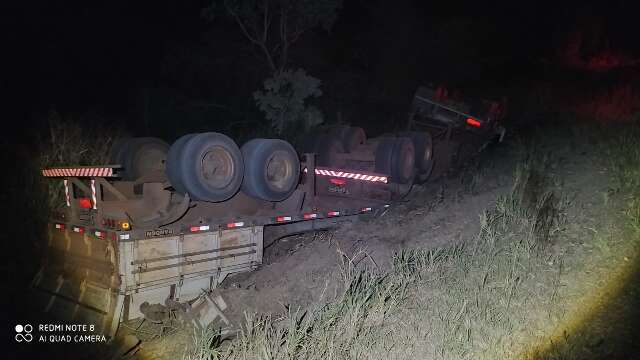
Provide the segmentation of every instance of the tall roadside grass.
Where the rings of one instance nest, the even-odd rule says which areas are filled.
[[[393,256],[391,270],[383,273],[368,261],[365,253],[350,255],[340,253],[340,271],[336,278],[338,285],[336,295],[308,309],[289,309],[278,315],[247,314],[234,339],[220,343],[214,327],[194,337],[194,350],[185,354],[185,359],[351,359],[374,358],[432,358],[453,359],[492,358],[515,347],[519,334],[526,331],[526,319],[533,304],[542,309],[557,301],[553,291],[557,286],[562,269],[560,256],[549,250],[565,224],[564,211],[566,203],[560,194],[549,187],[546,169],[549,158],[530,154],[516,172],[515,184],[510,194],[498,199],[496,206],[482,215],[480,232],[472,239],[451,247],[432,250],[404,250]]]
[[[616,297],[628,277],[624,271],[637,259],[637,251],[640,246],[640,129],[633,126],[610,136],[594,149],[589,139],[583,147],[602,155],[618,195],[628,200],[626,218],[619,218],[611,211],[612,201],[591,209],[598,218],[611,218],[596,227],[575,209],[569,214],[573,204],[568,198],[560,180],[549,175],[559,163],[535,146],[528,147],[515,171],[512,190],[480,216],[480,230],[474,237],[451,247],[432,249],[406,249],[392,256],[390,270],[382,272],[361,253],[350,255],[339,253],[341,271],[336,276],[337,289],[335,296],[322,298],[314,307],[306,309],[288,309],[279,315],[247,314],[234,339],[222,341],[213,327],[195,336],[193,349],[184,355],[184,359],[405,359],[410,358],[433,359],[571,359],[590,358],[598,349],[605,328],[590,328],[604,305]],[[585,166],[583,171],[598,171],[599,165]],[[572,189],[578,191],[598,191],[593,189]],[[592,176],[586,172],[576,176]],[[628,223],[633,232],[625,230]]]

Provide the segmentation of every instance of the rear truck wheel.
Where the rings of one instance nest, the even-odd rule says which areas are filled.
[[[148,174],[155,173],[165,174],[167,154],[170,148],[169,144],[158,138],[147,137],[143,138],[136,138],[131,140],[128,145],[129,156],[125,164],[125,170],[131,180],[134,180]]]
[[[349,126],[345,125],[333,125],[329,127],[328,128],[327,134],[332,137],[340,139],[342,141],[345,137],[350,128]]]
[[[187,140],[183,145],[177,160],[179,180],[187,193],[194,199],[203,201],[216,202],[227,200],[237,193],[241,186],[244,172],[244,165],[241,152],[236,143],[224,134],[209,132],[198,134]]]
[[[380,142],[376,148],[375,155],[375,171],[384,174],[390,175],[392,181],[398,183],[403,184],[412,183],[415,175],[415,151],[411,139],[404,137],[396,138],[381,138]]]
[[[111,147],[110,152],[109,158],[110,164],[115,165],[120,165],[124,166],[125,159],[127,154],[128,144],[133,138],[126,137],[124,138],[119,138],[114,140]]]
[[[166,160],[169,149],[169,145],[161,139],[150,137],[144,137],[140,138],[130,138],[117,143],[112,148],[112,160],[124,167],[119,173],[123,180],[133,181],[145,175],[156,173],[164,174],[166,166]]]
[[[427,169],[423,172],[417,175],[416,178],[415,183],[417,183],[421,184],[426,182],[430,177],[433,171],[435,164],[434,160],[432,159],[433,160],[429,160]]]
[[[349,127],[344,133],[342,138],[343,144],[344,149],[346,153],[350,153],[354,151],[358,146],[365,144],[366,140],[366,135],[364,130],[360,127]]]
[[[414,131],[410,132],[401,132],[398,136],[411,138],[415,151],[415,164],[418,174],[422,175],[426,172],[430,171],[433,165],[432,160],[433,144],[431,135],[427,132],[421,132]]]
[[[297,186],[300,174],[300,160],[294,149],[288,142],[277,139],[253,139],[242,146],[241,150],[244,162],[244,176],[241,188],[243,192],[251,197],[263,200],[276,202],[286,200],[293,192]]]
[[[340,166],[337,154],[345,153],[343,144],[341,139],[336,138],[326,134],[319,136],[318,140],[317,151],[317,157],[316,162],[318,166],[330,167],[335,166]]]
[[[186,134],[175,141],[171,146],[169,152],[167,156],[166,173],[170,184],[177,192],[183,194],[187,192],[182,182],[180,174],[180,166],[179,157],[186,142],[198,134]]]

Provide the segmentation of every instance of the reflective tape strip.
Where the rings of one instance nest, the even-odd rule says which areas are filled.
[[[66,204],[69,208],[71,206],[70,199],[69,191],[68,180],[64,179],[63,181],[65,189],[65,194]]]
[[[278,216],[280,217],[276,217],[276,222],[282,222],[291,221],[292,219],[292,217],[290,216]]]
[[[97,209],[97,202],[96,189],[95,180],[93,179],[91,179],[91,184],[92,198],[93,208],[94,210]]]
[[[115,176],[112,167],[84,167],[82,168],[59,168],[43,169],[42,172],[43,176],[48,177],[111,177]]]
[[[244,222],[235,222],[233,223],[229,223],[225,226],[228,228],[235,228],[244,226]]]
[[[314,213],[305,213],[303,216],[304,219],[313,219],[317,218],[318,214]]]
[[[315,168],[315,174],[318,175],[329,176],[343,178],[362,180],[373,182],[378,182],[387,183],[389,179],[385,176],[380,176],[363,174],[338,171],[323,169],[319,169]]]
[[[330,216],[339,216],[340,214],[340,212],[338,211],[330,211],[332,212],[328,212],[327,215]]]
[[[203,225],[199,226],[194,226],[190,227],[190,231],[193,232],[203,231],[207,231],[211,228],[210,227],[209,225]]]

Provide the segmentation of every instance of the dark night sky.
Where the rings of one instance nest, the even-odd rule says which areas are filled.
[[[181,93],[191,97],[249,94],[260,77],[260,69],[250,63],[250,50],[236,27],[222,19],[216,23],[208,23],[199,14],[208,1],[124,1],[99,2],[67,1],[22,3],[4,13],[9,37],[9,87],[18,109],[34,116],[54,105],[62,111],[75,112],[95,111],[123,118],[135,117],[137,92],[140,88],[161,86],[180,89]],[[399,0],[394,2],[347,0],[331,34],[308,34],[308,41],[302,40],[293,65],[308,68],[309,72],[321,78],[329,89],[336,69],[354,73],[366,67],[365,77],[397,88],[404,87],[409,94],[419,82],[451,80],[480,84],[492,81],[500,86],[516,78],[535,76],[534,68],[542,59],[553,55],[560,36],[576,26],[588,26],[601,22],[607,29],[610,46],[637,53],[637,27],[630,1],[621,0],[586,6],[568,2],[537,2],[501,1],[487,2],[454,0],[439,2]],[[247,68],[230,71],[229,64]],[[254,71],[242,79],[236,75]],[[241,90],[236,83],[248,83]]]

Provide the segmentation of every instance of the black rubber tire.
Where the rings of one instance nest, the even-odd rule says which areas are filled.
[[[397,135],[401,137],[407,137],[411,139],[414,145],[416,157],[416,167],[420,175],[431,170],[432,164],[433,144],[431,135],[427,132],[421,132],[413,131],[411,132],[402,132]]]
[[[317,152],[316,163],[318,166],[329,167],[336,166],[340,165],[337,160],[335,154],[345,153],[342,141],[339,139],[326,134],[324,135],[320,135],[318,139]]]
[[[327,134],[332,137],[339,139],[341,141],[343,141],[346,135],[350,128],[349,126],[345,125],[332,125],[328,127],[328,129]]]
[[[128,145],[132,138],[127,137],[115,139],[112,145],[110,150],[109,161],[111,165],[119,165],[124,166],[125,160],[127,155]]]
[[[229,199],[237,193],[242,183],[244,171],[244,165],[242,155],[236,143],[231,138],[219,133],[209,132],[198,134],[187,140],[181,150],[177,161],[181,184],[192,199],[213,202],[219,202]]]
[[[414,183],[418,184],[422,184],[428,181],[431,176],[432,173],[435,166],[435,163],[433,159],[428,161],[427,170],[423,170],[423,172],[416,175]]]
[[[164,172],[166,168],[166,158],[170,147],[167,143],[160,139],[151,137],[143,137],[141,138],[132,138],[124,144],[118,153],[123,168],[120,174],[123,180],[133,181],[151,172],[155,171]]]
[[[415,175],[415,151],[411,139],[404,137],[396,138],[381,138],[375,152],[375,171],[379,173],[390,175],[392,183],[407,184],[413,182]]]
[[[358,146],[365,144],[366,140],[366,135],[364,130],[360,127],[349,127],[344,134],[342,139],[345,152],[350,153],[354,151]]]
[[[184,146],[186,142],[196,135],[192,133],[193,134],[187,134],[177,139],[171,146],[167,157],[166,172],[169,182],[172,186],[177,192],[182,194],[186,193],[186,190],[183,183],[182,184],[180,169],[179,157]]]
[[[300,160],[293,147],[287,141],[276,139],[253,139],[243,145],[241,149],[244,162],[244,177],[241,188],[243,193],[251,197],[263,200],[275,202],[282,201],[288,198],[295,190],[298,184],[300,176]],[[273,179],[278,176],[279,180]]]

